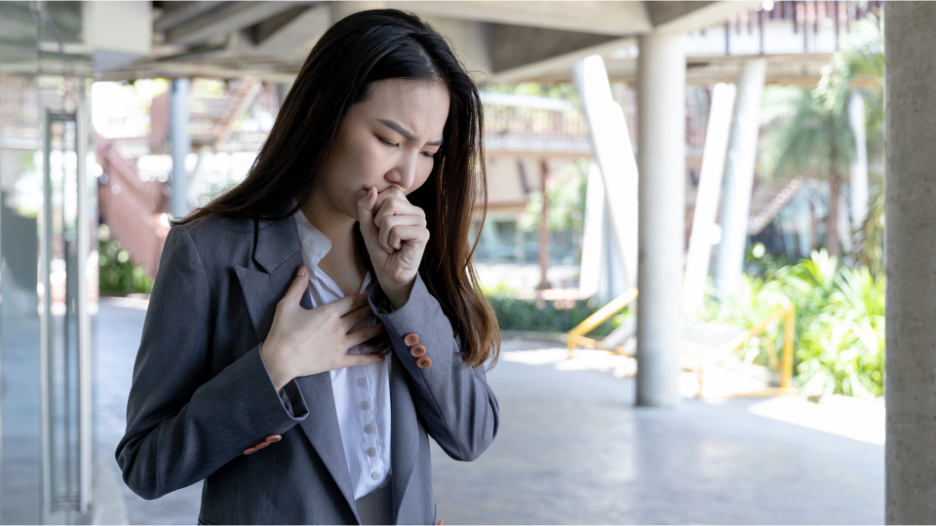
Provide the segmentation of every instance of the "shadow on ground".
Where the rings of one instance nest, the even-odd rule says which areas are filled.
[[[634,379],[591,370],[558,370],[550,363],[536,365],[503,359],[487,377],[500,402],[500,430],[492,447],[472,464],[453,461],[436,445],[433,449],[434,490],[439,511],[446,524],[587,524],[599,523],[860,524],[884,522],[884,447],[752,414],[749,409],[762,400],[736,399],[713,401],[687,399],[676,409],[634,408]],[[98,319],[95,395],[97,452],[117,470],[113,452],[124,431],[127,396],[146,306],[103,299]],[[199,483],[154,501],[145,501],[122,485],[131,524],[193,524],[198,514],[201,487]],[[503,356],[551,347],[540,342],[506,341]]]

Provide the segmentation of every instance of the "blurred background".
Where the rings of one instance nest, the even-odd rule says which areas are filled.
[[[445,523],[879,523],[885,520],[885,472],[903,465],[885,465],[884,110],[884,1],[591,2],[450,2],[2,1],[0,7],[0,286],[2,390],[0,516],[3,523],[138,524],[195,523],[201,484],[146,502],[124,486],[113,453],[126,425],[126,401],[145,311],[171,217],[185,216],[246,177],[303,62],[320,35],[335,21],[357,10],[391,7],[414,12],[445,34],[476,82],[484,105],[484,154],[489,196],[471,228],[481,288],[498,314],[504,338],[500,364],[489,374],[503,411],[500,435],[486,455],[472,464],[457,464],[435,450],[436,497]],[[920,24],[897,28],[920,46],[935,44]],[[933,20],[932,8],[908,2],[905,8]]]

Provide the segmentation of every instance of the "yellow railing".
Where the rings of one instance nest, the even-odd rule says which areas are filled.
[[[793,343],[795,336],[795,305],[791,305],[778,311],[747,331],[727,343],[715,353],[701,359],[698,366],[699,384],[699,397],[703,396],[703,385],[706,368],[714,365],[725,357],[764,332],[770,323],[780,318],[784,319],[784,330],[783,347],[780,364],[776,362],[776,358],[771,354],[768,355],[773,369],[780,371],[780,387],[753,392],[741,393],[732,396],[771,396],[788,393],[792,390],[791,385],[793,370]],[[591,315],[567,333],[568,358],[573,358],[575,348],[580,346],[599,348],[601,342],[584,336],[605,321],[616,314],[638,297],[638,290],[633,287]],[[622,348],[607,350],[621,354],[625,354]]]
[[[638,289],[632,288],[627,291],[607,304],[584,320],[570,331],[567,333],[567,341],[568,357],[573,358],[575,348],[580,345],[591,347],[598,348],[599,342],[590,338],[583,336],[608,319],[616,314],[635,299],[638,297]]]
[[[699,364],[699,397],[703,397],[703,385],[706,367],[714,365],[726,356],[740,348],[747,342],[763,333],[767,326],[772,322],[780,318],[784,319],[784,331],[783,346],[780,363],[776,363],[776,359],[772,354],[768,354],[772,367],[780,370],[780,387],[751,392],[739,393],[731,396],[772,396],[792,392],[791,383],[793,372],[793,344],[795,336],[795,305],[791,305],[780,310],[728,343],[724,345],[720,351],[701,360]]]

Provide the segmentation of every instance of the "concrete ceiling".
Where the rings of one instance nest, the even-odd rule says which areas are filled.
[[[477,81],[510,81],[555,77],[569,79],[572,63],[595,52],[610,57],[634,45],[638,36],[656,32],[686,32],[722,22],[732,14],[759,6],[759,1],[696,1],[642,2],[581,0],[540,2],[512,1],[389,1],[319,2],[238,1],[220,2],[153,2],[150,21],[153,41],[151,52],[119,68],[95,72],[99,80],[194,76],[235,77],[250,75],[269,80],[291,82],[317,39],[336,20],[358,10],[385,7],[403,9],[421,16],[449,38],[468,69],[475,73]],[[632,78],[633,58],[614,65],[609,61],[609,73],[624,79]]]

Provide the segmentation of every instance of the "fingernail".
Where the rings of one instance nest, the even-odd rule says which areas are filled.
[[[304,265],[300,267],[299,271],[299,275],[302,276],[306,276],[307,272],[306,267],[305,269]]]
[[[382,355],[377,358],[378,363],[379,362],[384,361],[385,357],[386,356]]]

